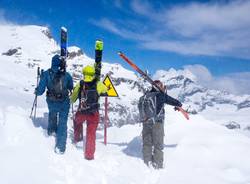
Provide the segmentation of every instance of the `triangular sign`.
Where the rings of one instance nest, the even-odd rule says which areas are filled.
[[[115,88],[114,87],[114,86],[111,81],[110,77],[107,75],[106,76],[103,82],[104,84],[108,89],[107,93],[109,97],[118,97],[118,94]]]

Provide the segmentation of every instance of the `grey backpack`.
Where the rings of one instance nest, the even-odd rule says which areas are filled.
[[[154,120],[157,116],[157,109],[156,105],[157,97],[156,99],[157,93],[158,92],[146,92],[141,98],[140,96],[138,107],[139,109],[140,121],[144,122],[150,119]]]

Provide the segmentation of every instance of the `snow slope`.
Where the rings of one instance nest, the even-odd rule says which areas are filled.
[[[165,168],[161,170],[156,170],[146,167],[141,158],[141,124],[125,125],[120,128],[112,127],[108,129],[108,145],[103,145],[103,130],[98,130],[95,160],[89,162],[83,158],[83,142],[76,146],[72,144],[72,119],[68,118],[68,132],[67,149],[65,155],[58,155],[54,153],[54,137],[46,137],[46,131],[48,110],[43,97],[39,97],[37,119],[32,121],[29,116],[34,97],[33,92],[36,81],[36,63],[45,68],[49,66],[49,61],[52,54],[58,51],[58,47],[52,39],[47,36],[43,44],[52,49],[48,51],[43,47],[34,54],[29,52],[33,45],[25,47],[25,42],[19,50],[24,54],[8,56],[0,54],[0,164],[0,183],[5,184],[15,184],[20,183],[35,184],[76,184],[80,183],[95,184],[130,184],[134,183],[155,184],[163,184],[167,183],[178,184],[188,183],[197,184],[203,183],[208,184],[227,184],[231,183],[244,184],[250,184],[250,139],[239,132],[231,130],[212,121],[206,119],[200,115],[191,115],[190,120],[186,120],[170,106],[166,107],[165,138],[164,152]],[[15,29],[21,29],[22,34],[28,35],[37,34],[36,40],[43,39],[43,27],[33,26],[9,26],[8,28],[0,26],[0,31],[5,30],[6,34]],[[133,72],[123,70],[123,77],[128,80],[124,82],[120,81],[120,89],[125,88],[125,83],[130,84],[131,78],[137,79]],[[0,45],[0,53],[8,51],[10,45]],[[85,55],[81,55],[86,63],[91,63],[92,59]],[[140,94],[137,89],[132,91],[135,99]],[[120,68],[120,65],[110,64],[114,71]],[[15,40],[6,36],[14,46],[16,49]],[[73,71],[76,58],[68,70]],[[117,98],[117,104],[126,102]],[[0,44],[5,39],[0,37]],[[38,62],[36,57],[41,58]],[[113,75],[118,75],[115,71]],[[108,115],[115,116],[113,113]],[[75,50],[78,48],[70,48]]]
[[[37,129],[28,117],[29,113],[21,107],[15,106],[8,106],[5,108],[1,108],[0,141],[0,173],[1,183],[8,184],[25,183],[49,184],[60,183],[71,184],[83,182],[93,184],[105,183],[114,184],[140,183],[157,184],[171,183],[214,184],[239,183],[246,184],[250,182],[250,160],[249,156],[250,148],[250,139],[234,131],[230,131],[225,128],[205,119],[198,115],[192,116],[190,121],[187,121],[169,108],[167,110],[169,113],[165,125],[165,168],[159,171],[145,166],[141,158],[141,127],[138,125],[127,125],[120,128],[114,127],[108,129],[108,143],[106,147],[103,143],[103,131],[97,131],[97,146],[95,160],[89,162],[83,158],[82,145],[75,146],[71,143],[72,139],[72,121],[69,119],[69,128],[67,146],[67,152],[63,155],[58,155],[53,152],[54,142],[54,138],[45,136],[43,126],[47,121],[41,116],[38,117]]]

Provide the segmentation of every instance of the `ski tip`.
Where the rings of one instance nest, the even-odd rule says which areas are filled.
[[[102,51],[103,49],[103,41],[101,39],[97,39],[95,43],[95,50],[99,50]]]
[[[67,29],[66,28],[62,26],[61,29],[62,31],[67,32]]]
[[[179,107],[175,107],[175,110],[177,110],[182,113],[184,117],[188,120],[189,120],[189,116],[188,112],[183,109],[184,108]]]
[[[120,51],[116,52],[119,54],[117,55],[121,55],[124,54]]]

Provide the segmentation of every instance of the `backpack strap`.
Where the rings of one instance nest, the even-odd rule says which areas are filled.
[[[81,100],[81,97],[82,99],[81,93],[83,89],[83,87],[85,83],[83,80],[80,80],[80,86],[79,90],[78,95],[79,100]]]
[[[80,100],[81,98],[81,93],[83,89],[85,84],[84,80],[80,80],[80,84],[78,96]],[[96,88],[98,80],[96,78],[91,82],[91,86],[93,84],[95,85],[95,89]]]

